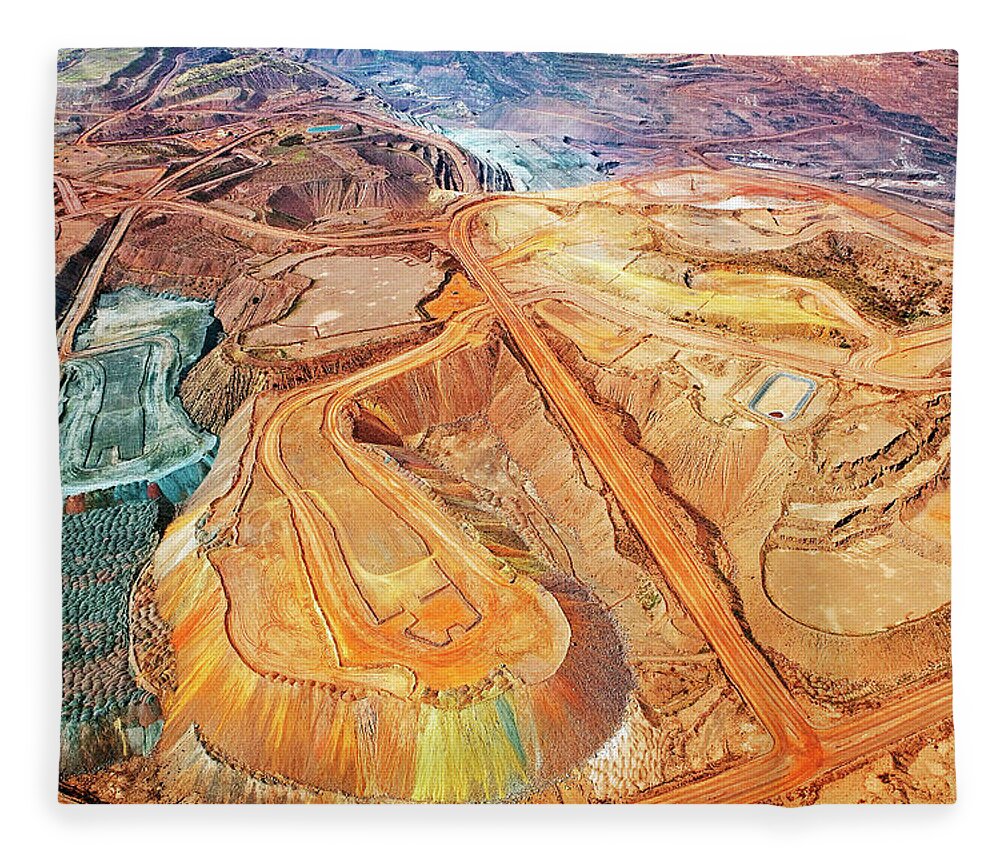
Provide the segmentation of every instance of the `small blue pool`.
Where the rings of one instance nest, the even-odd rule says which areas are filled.
[[[326,125],[310,127],[307,129],[307,133],[314,134],[339,131],[343,128],[342,124],[333,124],[331,125]]]
[[[789,421],[797,417],[815,392],[817,385],[814,379],[787,372],[777,372],[768,377],[749,402],[750,409],[773,420],[781,422]]]

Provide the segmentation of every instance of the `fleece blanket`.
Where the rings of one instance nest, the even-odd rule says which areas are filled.
[[[189,48],[68,49],[58,53],[54,185],[62,530],[63,687],[59,795],[64,802],[433,802],[948,803],[955,797],[950,669],[949,420],[957,54],[944,50],[864,56],[772,57]]]

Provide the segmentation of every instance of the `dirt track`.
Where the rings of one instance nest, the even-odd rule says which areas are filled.
[[[555,407],[594,463],[653,556],[664,577],[711,644],[726,673],[773,739],[772,750],[757,759],[680,787],[656,788],[642,798],[652,802],[751,802],[774,798],[828,772],[942,721],[951,715],[951,679],[943,678],[890,699],[873,712],[843,719],[830,728],[813,727],[778,675],[745,634],[711,572],[665,516],[650,477],[633,466],[624,445],[561,362],[525,312],[474,248],[470,231],[477,216],[486,208],[511,202],[515,197],[473,201],[453,214],[448,235],[453,251],[483,291]],[[337,416],[355,394],[389,375],[398,374],[462,348],[472,335],[477,311],[452,320],[443,336],[430,344],[332,385],[297,389],[270,418],[259,449],[260,466],[291,506],[303,548],[306,569],[331,569],[339,564],[325,540],[333,514],[289,471],[280,447],[282,436],[297,411],[325,397],[323,435],[355,477],[400,513],[399,499],[405,500],[406,518],[457,567],[478,563],[431,503],[406,482],[357,449],[341,433]],[[333,236],[270,227],[189,202],[159,198],[181,177],[260,133],[259,129],[238,137],[154,185],[139,199],[108,204],[121,211],[117,223],[85,277],[59,332],[60,358],[71,357],[75,331],[91,307],[105,269],[137,213],[147,207],[199,215],[272,236],[323,245],[371,245],[422,239],[443,234],[443,223],[426,222],[401,231],[353,231]],[[723,340],[730,353],[787,361],[803,369],[899,389],[944,391],[951,381],[945,376],[914,378],[878,372],[876,365],[891,355],[950,337],[950,325],[943,323],[905,347],[881,330],[869,331],[869,346],[842,365],[790,356],[783,351],[706,333],[685,331],[677,336],[717,347]],[[70,217],[86,212],[70,183],[56,181]],[[475,178],[460,151],[450,145],[465,188],[475,188]],[[382,678],[384,688],[407,695],[414,689],[415,678]],[[406,128],[407,135],[443,146],[440,137]],[[343,632],[335,634],[326,615],[331,647],[341,661],[337,641],[344,641]],[[113,116],[81,135],[80,145]],[[357,113],[355,121],[374,124],[373,117]],[[145,101],[151,100],[171,76],[166,76]]]
[[[663,576],[707,638],[729,677],[774,740],[773,748],[760,758],[681,788],[666,787],[649,793],[644,799],[659,802],[751,802],[769,799],[789,791],[824,773],[950,717],[950,679],[904,696],[863,717],[843,721],[834,728],[821,731],[812,726],[780,678],[743,631],[714,581],[714,573],[705,567],[663,514],[650,478],[633,467],[616,434],[607,427],[600,413],[561,363],[550,346],[474,248],[470,231],[476,216],[489,206],[504,205],[505,199],[470,204],[453,218],[450,234],[451,246],[474,281],[483,289],[552,402],[600,472],[661,569]]]
[[[570,631],[554,599],[525,578],[509,581],[428,497],[389,466],[345,437],[339,413],[367,387],[442,358],[482,338],[473,329],[485,312],[480,306],[453,318],[441,336],[416,349],[343,379],[293,390],[270,414],[253,443],[256,465],[290,506],[294,541],[280,543],[288,568],[299,568],[307,602],[312,602],[326,629],[323,666],[318,676],[336,683],[355,682],[384,689],[405,699],[423,685],[442,690],[480,681],[502,662],[527,683],[536,683],[554,672],[564,658]],[[388,535],[396,531],[418,535],[425,553],[409,567],[381,573],[366,563],[363,548],[351,539],[352,497],[338,481],[329,481],[331,468],[346,482],[356,481],[366,505],[365,528]],[[246,645],[245,628],[257,615],[252,612],[248,620],[230,623],[230,643],[260,675],[280,667],[282,672],[306,676],[293,662]],[[241,582],[249,582],[250,591],[228,590],[233,611],[242,613],[246,601],[255,601],[253,586],[269,579],[265,568],[260,582],[246,572],[255,569],[252,551],[238,555]],[[260,616],[261,627],[290,622],[284,619]],[[290,456],[299,450],[313,452],[306,458]],[[318,436],[330,446],[326,456]],[[254,514],[237,512],[238,520]],[[225,581],[227,562],[220,571]]]

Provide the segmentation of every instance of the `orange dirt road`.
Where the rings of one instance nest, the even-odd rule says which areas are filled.
[[[539,683],[559,669],[569,646],[570,628],[555,598],[529,578],[506,573],[423,492],[383,460],[345,436],[340,413],[364,388],[441,358],[482,337],[471,329],[486,309],[478,307],[452,318],[443,334],[421,347],[343,379],[295,389],[276,406],[248,445],[254,464],[228,495],[237,501],[237,543],[207,553],[223,580],[230,603],[226,628],[232,645],[252,670],[323,682],[358,684],[408,698],[424,689],[447,690],[480,684],[502,669],[527,684]],[[219,512],[226,517],[231,504],[223,500]]]
[[[89,311],[108,263],[120,244],[135,215],[139,212],[139,205],[132,204],[120,214],[117,222],[98,255],[88,269],[77,290],[74,300],[57,332],[59,356],[62,361],[72,355],[75,333],[80,323]],[[161,180],[142,195],[145,200],[153,198],[185,175],[260,133],[264,130],[255,130],[232,141],[196,160],[182,169]]]
[[[676,533],[662,509],[650,477],[632,466],[622,441],[606,426],[603,417],[474,247],[469,230],[483,208],[509,203],[510,197],[473,202],[455,214],[450,231],[450,245],[474,281],[482,288],[553,404],[590,457],[653,556],[667,582],[709,641],[725,672],[773,739],[772,749],[760,758],[680,788],[667,787],[647,794],[649,800],[663,802],[753,802],[773,798],[807,782],[815,776],[950,716],[950,683],[947,679],[858,719],[847,720],[822,733],[810,724],[798,703],[770,665],[745,634],[710,571]]]

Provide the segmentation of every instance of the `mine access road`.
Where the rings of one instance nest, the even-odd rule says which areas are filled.
[[[475,200],[454,214],[449,233],[450,246],[474,282],[480,286],[552,404],[591,459],[654,558],[668,586],[677,595],[716,653],[722,668],[774,741],[770,750],[762,756],[681,787],[668,786],[650,791],[643,799],[653,802],[757,802],[774,798],[840,766],[951,716],[951,686],[947,676],[900,696],[867,715],[843,720],[827,730],[812,726],[798,702],[742,628],[712,572],[670,522],[650,476],[633,464],[625,445],[518,304],[474,246],[471,229],[478,215],[493,206],[510,204],[510,197]]]

